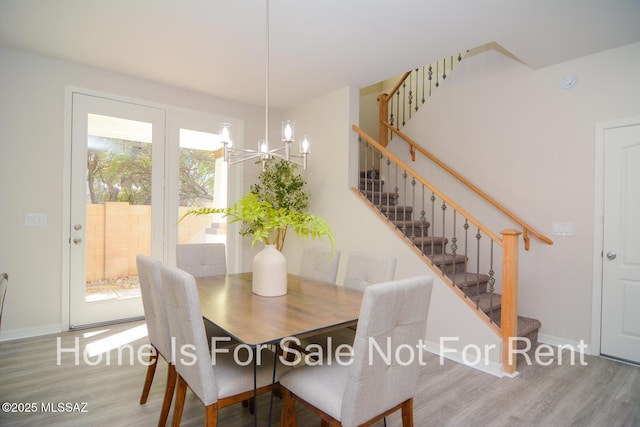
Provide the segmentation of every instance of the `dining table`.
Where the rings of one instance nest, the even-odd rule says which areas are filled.
[[[294,336],[302,338],[357,324],[363,293],[357,290],[329,283],[308,279],[292,274],[287,275],[287,292],[284,296],[264,297],[252,293],[252,273],[238,273],[215,276],[208,276],[196,278],[197,285],[203,317],[218,326],[238,342],[253,346],[278,343],[281,339]]]
[[[305,278],[292,274],[287,274],[287,293],[281,296],[267,297],[257,295],[252,292],[252,273],[247,272],[223,275],[198,277],[196,283],[199,295],[202,314],[204,318],[216,325],[236,341],[256,349],[263,345],[276,344],[286,338],[295,337],[300,339],[357,324],[363,292],[334,284]],[[257,406],[254,411],[255,422],[257,426]],[[271,420],[271,400],[269,418]],[[276,377],[274,364],[274,383]]]

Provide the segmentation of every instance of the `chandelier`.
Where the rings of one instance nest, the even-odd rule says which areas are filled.
[[[266,48],[265,71],[265,138],[259,141],[257,150],[235,147],[234,148],[231,136],[231,123],[220,123],[218,135],[223,146],[223,152],[224,160],[229,166],[252,159],[258,159],[264,162],[274,158],[278,158],[301,165],[306,170],[307,157],[310,151],[310,139],[307,135],[303,135],[299,141],[299,154],[293,154],[291,148],[294,141],[295,129],[295,122],[288,120],[282,121],[282,135],[281,140],[283,145],[277,148],[270,148],[268,136],[269,134],[269,0],[266,0]]]

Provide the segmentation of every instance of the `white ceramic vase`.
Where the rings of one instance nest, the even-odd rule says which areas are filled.
[[[254,294],[261,296],[270,297],[281,296],[287,294],[287,271],[286,258],[281,252],[277,250],[275,245],[265,245],[264,249],[254,256],[253,263],[252,290]]]

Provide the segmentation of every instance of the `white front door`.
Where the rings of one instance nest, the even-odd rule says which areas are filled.
[[[640,364],[640,124],[605,129],[604,144],[604,220],[602,282],[601,342],[600,354]]]
[[[165,110],[100,97],[74,93],[72,99],[71,185],[69,239],[70,250],[69,285],[70,328],[139,317],[144,315],[137,278],[136,255],[142,253],[163,259],[164,194],[163,189],[165,130]]]

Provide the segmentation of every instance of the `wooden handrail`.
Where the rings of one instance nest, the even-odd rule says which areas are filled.
[[[381,152],[385,154],[390,160],[400,166],[414,178],[440,198],[469,221],[481,230],[491,239],[501,246],[502,246],[502,239],[496,234],[477,220],[473,216],[428,182],[400,159],[377,142],[358,127],[354,125],[351,127],[363,138]]]
[[[525,243],[525,249],[529,251],[530,245],[530,240],[529,233],[541,241],[553,246],[553,240],[539,232],[487,194],[458,173],[432,154],[425,150],[425,149],[399,130],[385,121],[383,125],[406,141],[409,145],[411,150],[417,150],[463,184],[469,188],[520,226],[523,230],[523,239]]]
[[[393,95],[394,94],[398,91],[400,87],[412,72],[413,71],[406,71],[401,77],[398,82],[389,93],[389,94]],[[387,95],[388,97],[390,96],[388,95]]]

